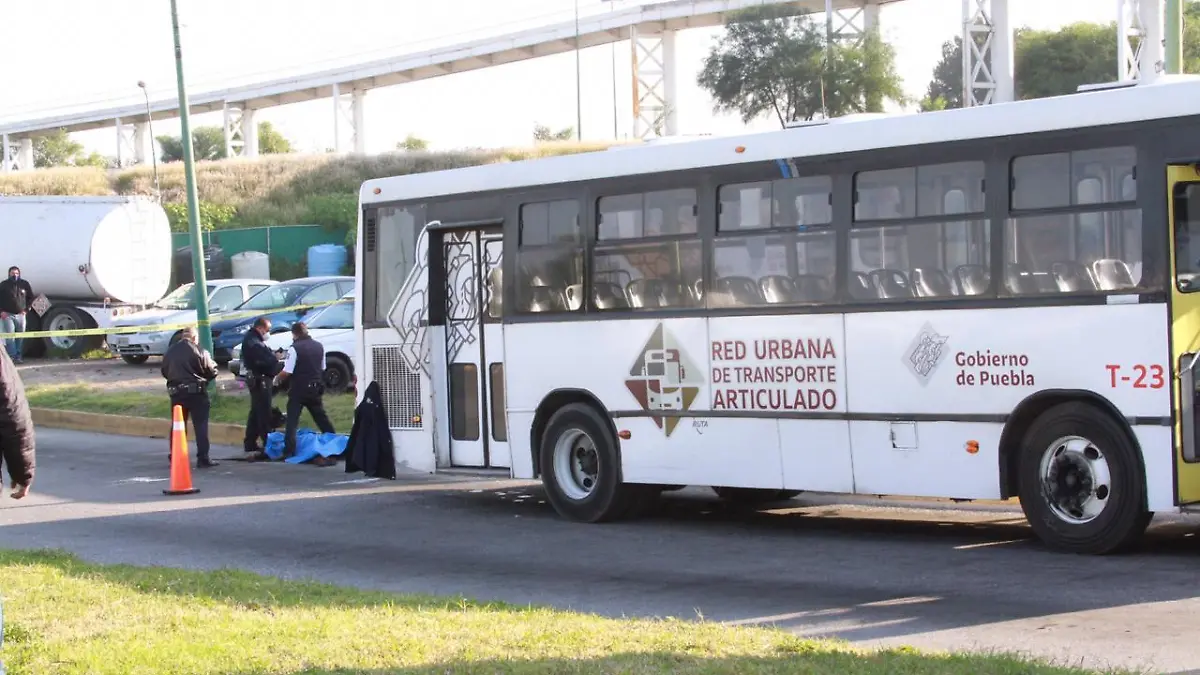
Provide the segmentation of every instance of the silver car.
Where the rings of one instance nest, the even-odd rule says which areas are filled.
[[[160,325],[165,327],[196,322],[197,317],[193,288],[194,284],[190,282],[179,287],[147,309],[122,318],[114,323],[114,327],[146,327]],[[175,340],[181,328],[168,328],[158,331],[115,333],[107,337],[109,349],[130,364],[142,364],[152,356],[162,356]],[[268,279],[224,279],[206,281],[209,313],[233,310],[249,298],[279,282]]]

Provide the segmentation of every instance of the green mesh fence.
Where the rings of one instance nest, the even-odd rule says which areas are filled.
[[[224,273],[229,274],[231,256],[247,251],[255,251],[269,255],[272,279],[283,280],[307,275],[307,252],[310,247],[322,244],[345,244],[346,229],[330,229],[317,225],[292,225],[254,228],[217,230],[204,233],[203,242],[205,247],[215,245],[221,247],[224,260]],[[173,251],[188,246],[190,242],[188,233],[173,233]],[[353,251],[348,251],[348,262],[352,262]]]

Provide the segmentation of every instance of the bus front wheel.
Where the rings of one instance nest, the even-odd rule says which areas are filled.
[[[644,511],[651,486],[622,483],[619,478],[619,454],[616,440],[607,421],[594,406],[582,403],[571,403],[557,410],[550,418],[540,442],[539,457],[540,471],[549,502],[559,514],[571,520],[596,523],[634,515]]]
[[[1144,532],[1152,516],[1145,506],[1145,483],[1138,459],[1138,450],[1124,429],[1109,415],[1086,403],[1074,401],[1056,405],[1039,416],[1030,427],[1023,441],[1019,463],[1019,494],[1022,507],[1034,533],[1048,546],[1061,551],[1082,554],[1107,554],[1133,544]]]

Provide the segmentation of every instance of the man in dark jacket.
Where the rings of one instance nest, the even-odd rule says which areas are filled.
[[[33,307],[34,295],[30,283],[22,278],[18,266],[9,267],[7,279],[0,281],[0,333],[20,333],[26,330],[26,312]],[[22,363],[21,342],[20,338],[4,338],[3,342],[8,353],[14,362]]]
[[[323,407],[325,358],[323,345],[310,337],[306,325],[302,322],[295,322],[291,327],[293,342],[287,353],[282,372],[276,377],[279,384],[289,380],[285,434],[284,455],[291,457],[295,452],[296,434],[300,412],[306,408],[319,428],[324,433],[336,433]]]
[[[183,421],[185,426],[190,416],[196,435],[196,468],[206,468],[219,465],[209,459],[209,443],[208,428],[210,404],[206,389],[208,383],[218,377],[218,367],[210,354],[199,347],[196,329],[190,326],[182,330],[182,338],[169,348],[163,358],[161,373],[166,380],[172,408],[176,405],[182,406]]]
[[[10,496],[15,499],[21,499],[28,493],[33,481],[35,470],[35,435],[34,426],[22,382],[12,361],[6,353],[0,353],[0,465],[7,469],[13,491]]]
[[[267,437],[271,430],[272,380],[283,365],[263,340],[270,333],[271,323],[266,317],[259,317],[247,333],[242,344],[241,356],[246,384],[250,394],[251,404],[246,426],[243,450],[247,453],[255,453],[265,449]],[[257,444],[261,438],[261,447]]]

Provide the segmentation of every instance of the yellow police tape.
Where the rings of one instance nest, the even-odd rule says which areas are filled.
[[[30,339],[46,337],[73,336],[82,336],[163,332],[179,330],[188,327],[200,327],[200,321],[187,323],[143,325],[139,326],[114,326],[106,328],[82,329],[51,331],[32,331],[16,333],[0,333],[0,340],[8,338]],[[219,315],[218,321],[239,318],[255,317],[292,311],[322,307],[343,302],[342,300],[296,305],[250,312],[238,312]]]

